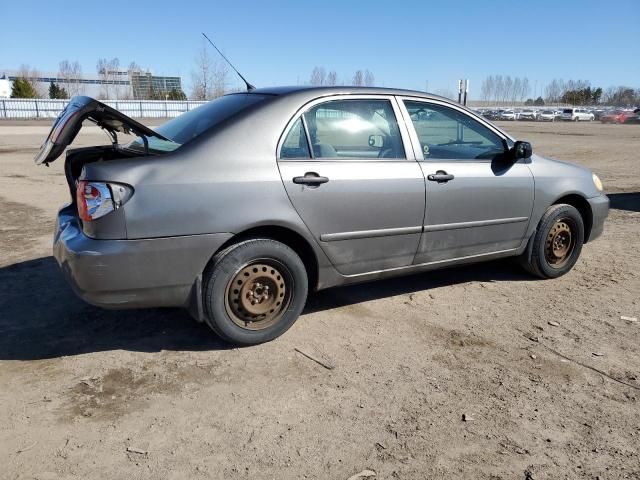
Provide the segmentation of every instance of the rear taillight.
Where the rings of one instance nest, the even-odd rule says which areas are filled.
[[[92,221],[104,216],[120,207],[130,198],[133,193],[133,189],[129,186],[121,184],[111,184],[103,182],[97,182],[82,180],[77,183],[76,196],[78,213],[80,218],[84,221]]]

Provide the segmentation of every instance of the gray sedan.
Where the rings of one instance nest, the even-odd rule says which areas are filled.
[[[226,95],[152,129],[89,97],[75,97],[56,121],[35,162],[52,163],[74,139],[85,120],[96,123],[112,136],[113,144],[66,150],[65,170],[72,203],[59,210],[53,252],[74,289],[87,302],[107,308],[156,307],[184,307],[227,341],[246,345],[268,341],[284,333],[303,311],[308,291],[505,257],[516,257],[529,272],[541,278],[556,278],[568,272],[578,260],[583,244],[601,235],[609,204],[597,175],[584,168],[534,155],[530,143],[515,140],[482,117],[449,100],[419,92],[391,89],[338,87],[324,88],[299,87],[264,89]],[[119,132],[133,133],[137,138],[128,144],[118,143]]]

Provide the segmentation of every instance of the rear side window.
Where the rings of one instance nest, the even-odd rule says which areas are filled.
[[[308,142],[301,118],[298,118],[287,135],[281,149],[280,158],[287,159],[311,159]]]
[[[311,143],[313,158],[340,159],[402,159],[406,158],[396,118],[390,101],[385,99],[355,99],[330,101],[315,106],[303,114]]]

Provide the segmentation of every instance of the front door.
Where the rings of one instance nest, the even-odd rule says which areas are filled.
[[[534,181],[526,159],[513,163],[505,160],[506,139],[465,111],[436,101],[430,102],[404,99],[405,113],[415,129],[410,133],[417,148],[416,155],[421,155],[419,162],[426,179],[426,211],[423,234],[415,260],[416,264],[458,259],[500,252],[504,253],[516,249],[522,244],[532,211],[534,198]]]
[[[420,240],[425,206],[425,183],[421,168],[415,160],[411,149],[405,152],[405,146],[410,144],[405,130],[401,130],[397,121],[398,106],[393,98],[381,96],[353,97],[342,96],[329,100],[321,100],[312,105],[291,124],[280,147],[278,164],[286,190],[293,205],[337,270],[345,276],[391,268],[411,265]]]

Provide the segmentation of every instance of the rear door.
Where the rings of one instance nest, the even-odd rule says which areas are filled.
[[[414,126],[410,131],[416,154],[426,179],[426,210],[423,234],[415,260],[416,264],[435,262],[509,251],[521,246],[533,207],[534,193],[533,176],[524,159],[514,164],[505,161],[506,139],[481,120],[470,115],[466,111],[442,102],[404,98],[402,102],[406,123]]]
[[[320,99],[306,106],[290,123],[281,140],[278,162],[283,182],[293,205],[337,270],[345,276],[411,265],[420,240],[425,206],[425,183],[421,168],[415,160],[410,144],[406,128],[398,123],[399,110],[395,98],[386,96],[358,96],[348,95]]]

